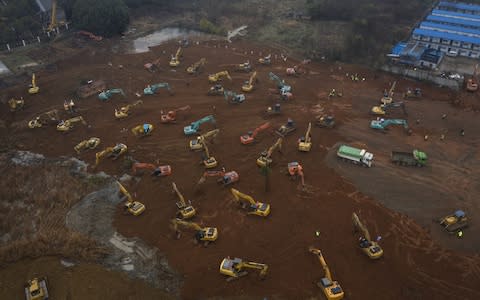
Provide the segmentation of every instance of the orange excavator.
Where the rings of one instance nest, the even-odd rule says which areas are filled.
[[[258,133],[269,128],[270,127],[270,123],[268,122],[266,123],[265,123],[256,128],[253,132],[251,131],[247,132],[247,134],[240,136],[240,142],[245,145],[253,143]]]
[[[141,175],[142,172],[137,171],[145,169],[149,170],[153,170],[152,171],[151,175],[154,176],[160,177],[167,176],[171,175],[172,171],[172,169],[170,165],[157,166],[153,164],[148,163],[144,163],[136,162],[132,164],[132,173],[135,175]]]
[[[472,75],[467,81],[466,89],[470,92],[476,92],[478,89],[477,72],[478,68],[478,64],[476,64]]]
[[[199,185],[204,183],[205,182],[207,177],[222,177],[217,180],[217,183],[220,183],[226,186],[236,182],[239,180],[239,176],[237,172],[236,171],[232,171],[226,172],[224,167],[222,170],[216,171],[209,170],[204,172],[204,173],[198,182]]]
[[[175,123],[176,121],[176,113],[180,111],[190,110],[188,109],[192,108],[188,105],[169,111],[166,113],[165,114],[163,110],[160,111],[161,115],[161,120],[160,118],[161,123],[166,124],[171,123]]]
[[[302,186],[305,186],[304,178],[303,167],[297,162],[289,162],[287,166],[289,175],[291,176],[292,180],[296,180],[299,176],[301,179]]]

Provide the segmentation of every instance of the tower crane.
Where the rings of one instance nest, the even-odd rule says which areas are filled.
[[[381,99],[381,103],[384,104],[389,104],[393,102],[394,91],[396,86],[396,81],[394,81],[389,91],[387,92],[385,89],[384,95]]]
[[[268,216],[270,212],[270,205],[265,203],[259,202],[255,200],[250,196],[243,193],[233,188],[230,189],[230,190],[234,197],[235,201],[239,203],[242,207],[243,208],[248,210],[248,214],[251,214],[264,217]]]
[[[217,228],[213,227],[202,227],[198,224],[193,222],[186,221],[176,218],[171,221],[172,228],[175,232],[176,237],[178,240],[181,236],[181,231],[177,228],[180,226],[186,227],[188,229],[192,229],[196,231],[194,236],[196,242],[201,241],[206,245],[210,242],[216,241],[218,237],[218,232]]]
[[[245,145],[253,143],[255,141],[255,137],[262,131],[267,129],[270,128],[270,124],[271,123],[267,122],[257,127],[253,132],[251,131],[247,132],[247,134],[240,136],[240,142]]]
[[[220,273],[224,275],[228,276],[227,282],[234,280],[247,275],[248,273],[245,269],[255,269],[260,271],[260,279],[264,279],[267,274],[268,270],[268,265],[261,263],[244,261],[239,258],[232,258],[228,257],[223,259],[220,265]]]
[[[134,200],[130,194],[121,183],[117,181],[120,191],[124,196],[127,200],[124,205],[126,210],[130,213],[135,216],[137,216],[143,213],[146,209],[145,205],[139,202]]]
[[[307,130],[305,136],[301,137],[298,141],[298,149],[299,151],[308,152],[310,151],[312,146],[311,137],[311,122],[309,122]]]
[[[203,146],[202,141],[212,138],[212,139],[216,137],[220,130],[221,129],[214,129],[204,134],[199,136],[195,139],[194,140],[190,140],[189,145],[191,150],[199,150],[203,149]]]
[[[359,241],[359,245],[364,253],[371,259],[377,259],[383,256],[383,250],[376,241],[371,240],[370,234],[368,230],[365,226],[360,220],[357,214],[353,212],[352,217],[352,221],[356,232],[360,230],[363,235]]]
[[[172,186],[173,190],[177,195],[179,199],[179,200],[176,204],[178,208],[178,212],[177,214],[183,219],[189,219],[195,216],[196,212],[195,208],[191,205],[191,201],[188,201],[188,205],[186,202],[183,196],[178,189],[175,183],[173,181]]]
[[[257,72],[253,72],[248,81],[247,80],[243,86],[242,84],[242,91],[247,92],[251,92],[253,89],[253,83],[257,81],[256,80]]]
[[[271,146],[268,150],[263,151],[260,156],[256,161],[258,166],[260,167],[264,167],[271,164],[273,161],[271,158],[272,153],[277,149],[280,151],[282,146],[283,138],[279,137],[281,138],[278,138],[275,144]]]
[[[337,281],[333,281],[330,270],[320,250],[312,247],[310,247],[309,252],[317,256],[323,269],[324,269],[325,275],[317,284],[323,291],[325,295],[328,300],[339,300],[344,298],[344,292],[340,285]]]

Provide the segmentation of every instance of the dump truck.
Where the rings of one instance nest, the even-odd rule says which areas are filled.
[[[366,167],[371,167],[372,165],[373,158],[373,154],[369,152],[368,152],[364,149],[360,149],[352,147],[345,145],[341,145],[338,150],[337,153],[337,157],[355,164],[359,164]]]
[[[391,154],[391,161],[396,164],[398,165],[409,166],[416,166],[421,167],[426,165],[427,161],[427,154],[424,152],[417,150],[413,150],[412,152],[408,152],[392,151]]]

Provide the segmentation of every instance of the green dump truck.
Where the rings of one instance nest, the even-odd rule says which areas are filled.
[[[338,150],[337,153],[337,157],[351,162],[355,164],[359,164],[363,166],[370,167],[372,166],[373,157],[372,153],[368,152],[364,149],[360,149],[352,147],[345,145],[341,145]]]
[[[398,165],[409,166],[415,166],[422,167],[426,165],[427,161],[428,158],[426,153],[418,150],[414,150],[411,152],[406,152],[392,151],[391,154],[391,161],[394,163]]]

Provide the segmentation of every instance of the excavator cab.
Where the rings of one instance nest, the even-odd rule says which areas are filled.
[[[84,140],[75,146],[74,149],[77,153],[78,154],[79,154],[84,150],[89,150],[94,149],[99,145],[101,141],[100,138],[94,137],[89,138],[91,139],[85,140]]]
[[[24,289],[25,295],[26,300],[47,300],[49,299],[49,295],[47,285],[47,278],[35,278],[33,279],[28,281],[26,284]]]
[[[210,88],[207,94],[210,96],[223,95],[224,95],[224,89],[222,85],[220,84],[215,84],[214,86],[210,87]]]
[[[293,120],[289,118],[287,121],[287,123],[281,126],[276,132],[279,136],[284,137],[296,130],[296,128],[295,124]]]
[[[22,97],[19,99],[11,98],[8,102],[9,108],[10,106],[10,111],[13,112],[17,111],[21,109],[23,109],[25,103],[23,97]]]
[[[450,233],[454,233],[468,226],[468,219],[465,212],[462,210],[457,210],[452,214],[442,218],[439,221],[440,225],[444,227],[445,230]]]

